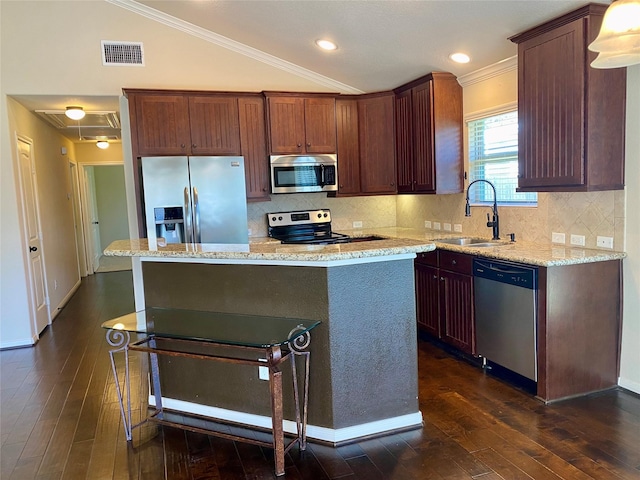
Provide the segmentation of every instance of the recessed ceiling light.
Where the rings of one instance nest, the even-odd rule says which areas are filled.
[[[321,40],[316,40],[316,45],[325,50],[331,51],[337,49],[337,45],[334,43],[328,40],[320,39]]]
[[[105,149],[109,148],[109,142],[106,140],[99,140],[96,142],[96,146],[101,149]]]
[[[450,55],[449,58],[453,61],[459,63],[467,63],[470,61],[470,57],[467,55],[463,53],[458,52]]]

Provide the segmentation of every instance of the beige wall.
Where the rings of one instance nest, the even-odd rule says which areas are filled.
[[[97,148],[93,142],[88,143],[75,143],[75,152],[77,163],[90,164],[107,163],[112,164],[123,163],[122,146],[121,142],[111,142],[109,148],[104,150]]]
[[[129,239],[124,173],[124,165],[97,165],[92,167],[94,171],[96,198],[99,222],[99,226],[100,242],[103,249],[116,240]]]

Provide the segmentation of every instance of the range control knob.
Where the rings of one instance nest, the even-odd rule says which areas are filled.
[[[323,216],[326,218],[327,216],[328,218],[328,214],[325,212]]]
[[[272,221],[276,221],[276,217],[274,215],[272,218]]]
[[[317,216],[318,218],[322,218],[322,213],[318,213]]]
[[[278,218],[279,221],[282,221],[283,219],[282,215],[281,217],[280,215]]]

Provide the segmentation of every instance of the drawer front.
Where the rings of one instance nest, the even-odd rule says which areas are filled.
[[[473,269],[473,255],[459,253],[443,250],[437,250],[439,254],[439,268],[450,271],[470,275],[472,275]]]
[[[432,250],[434,251],[419,253],[417,254],[415,262],[420,264],[429,266],[438,267],[438,250]]]

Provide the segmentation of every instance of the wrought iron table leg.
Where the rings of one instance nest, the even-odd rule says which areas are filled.
[[[158,413],[157,417],[161,419],[163,418],[163,411],[162,398],[160,382],[160,378],[158,358],[158,354],[154,353],[150,353],[150,362],[151,378],[153,387],[155,403],[155,408]],[[155,338],[150,338],[149,344],[152,349],[156,349],[157,346]]]
[[[129,442],[132,438],[131,410],[130,405],[130,392],[128,346],[130,342],[130,335],[128,331],[114,330],[107,330],[106,337],[108,344],[115,348],[109,351],[111,364],[115,383],[118,400],[126,438]],[[114,356],[118,352],[124,352],[125,358],[125,387],[128,407],[127,414],[125,414],[123,396]]]

